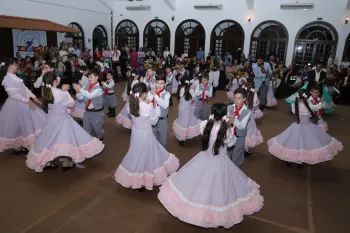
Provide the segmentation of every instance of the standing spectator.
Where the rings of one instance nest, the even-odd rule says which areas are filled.
[[[143,47],[140,47],[138,53],[138,58],[140,62],[141,58],[143,58],[144,60],[145,56],[145,52],[143,51]]]
[[[332,53],[328,60],[327,65],[329,67],[333,67],[333,65],[337,65],[338,63],[338,59],[336,58],[334,53]]]
[[[74,46],[75,51],[73,52],[78,56],[76,57],[81,58],[82,52],[79,46],[77,45]]]
[[[138,53],[136,52],[136,48],[131,48],[130,58],[131,60],[131,65],[133,69],[137,70],[138,66]]]
[[[64,44],[61,46],[61,50],[59,52],[59,56],[62,57],[62,60],[64,63],[67,62],[68,58],[67,46]]]
[[[95,61],[100,61],[100,57],[102,56],[102,52],[99,48],[98,46],[97,46],[94,51],[93,53],[93,57]]]
[[[86,47],[84,51],[81,56],[82,59],[86,62],[90,57],[89,49]]]
[[[260,107],[262,111],[263,111],[267,104],[267,95],[270,79],[272,75],[272,70],[271,72],[270,64],[264,61],[262,57],[257,58],[257,62],[252,65],[254,66],[252,66],[255,78],[254,79],[255,84],[255,88],[259,90],[260,96]]]
[[[122,77],[124,78],[126,77],[127,65],[128,55],[125,49],[125,47],[122,47],[121,50],[120,62]]]
[[[205,54],[202,48],[203,47],[199,47],[199,49],[196,54],[197,61],[198,60],[199,60],[203,57],[204,59],[205,55]]]
[[[167,47],[166,47],[164,52],[163,53],[163,57],[166,59],[170,54],[169,48]]]

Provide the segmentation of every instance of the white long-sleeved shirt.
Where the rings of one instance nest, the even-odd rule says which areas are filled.
[[[34,88],[41,88],[43,85],[43,76],[39,76],[41,77],[37,78],[36,82],[33,84]],[[60,79],[62,79],[58,76],[57,75],[58,84],[60,83]]]
[[[166,80],[166,85],[170,85],[168,84],[172,83],[173,78],[173,74],[171,71],[168,75],[167,73]]]
[[[169,106],[169,101],[171,96],[169,92],[167,92],[164,98],[165,99],[159,98],[157,94],[155,95],[153,95],[151,91],[150,92],[149,90],[147,99],[152,101],[154,99],[156,104],[155,109],[158,117],[160,117],[161,113],[161,111],[160,107],[164,109],[167,109]],[[163,92],[166,91],[165,88],[160,94],[161,96]]]
[[[250,118],[251,112],[250,112],[241,120],[240,120],[237,118],[235,118],[233,123],[234,127],[235,127],[240,130],[242,130],[246,128],[247,126],[247,124]],[[245,104],[239,112],[240,116],[242,112],[242,111],[248,108],[246,106]],[[233,105],[233,112],[234,112],[236,108],[234,103]],[[229,112],[226,114],[229,115]]]
[[[76,94],[77,99],[82,100],[84,99],[84,97],[88,99],[92,99],[104,94],[103,90],[101,88],[95,89],[90,92],[86,90],[85,90],[82,88],[79,93]],[[93,109],[94,107],[92,103],[91,103],[88,108],[89,109]],[[98,83],[95,85],[99,85]]]
[[[200,85],[204,86],[202,85],[204,84],[200,84],[196,87],[195,92],[196,96],[202,96],[203,90],[204,92],[204,94],[209,98],[213,97],[212,96],[212,87],[211,89],[209,85],[207,86],[207,90],[204,91],[204,87],[202,90],[199,89]]]

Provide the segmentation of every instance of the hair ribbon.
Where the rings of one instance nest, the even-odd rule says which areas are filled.
[[[209,120],[214,120],[214,114],[212,114],[209,116]]]

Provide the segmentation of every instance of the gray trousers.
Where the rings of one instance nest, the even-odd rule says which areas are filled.
[[[261,106],[266,106],[267,104],[267,96],[268,88],[269,88],[266,84],[266,82],[263,82],[260,87],[259,90],[260,99],[259,97],[260,103]]]
[[[244,161],[245,147],[245,137],[237,137],[235,144],[233,147],[227,148],[227,153],[232,162],[237,166],[241,166],[242,165]]]
[[[167,150],[168,148],[168,118],[163,118],[165,119],[159,119],[157,123],[157,124],[152,126],[153,133],[160,144]]]
[[[202,101],[201,100],[197,100],[196,105],[195,111],[194,112],[194,116],[199,119],[203,121],[204,120],[208,120],[208,119],[210,115],[210,108],[208,103],[206,102],[202,103]]]
[[[103,110],[98,112],[93,112],[85,111],[84,116],[83,123],[83,127],[90,135],[93,130],[94,135],[98,138],[100,139],[104,137],[104,112]]]

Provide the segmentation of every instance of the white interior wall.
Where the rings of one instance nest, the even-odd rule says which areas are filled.
[[[0,3],[0,15],[5,15],[49,20],[63,25],[67,25],[73,22],[78,23],[82,28],[84,32],[85,45],[92,50],[92,34],[94,29],[97,25],[101,25],[105,28],[109,38],[111,35],[111,11],[97,0],[37,0],[33,1],[23,0],[2,0]],[[63,40],[65,40],[64,33],[58,33],[58,43]],[[108,40],[108,44],[111,45],[111,39]]]
[[[187,19],[195,19],[202,23],[206,32],[206,42],[205,51],[208,52],[210,45],[210,35],[213,28],[220,20],[232,19],[241,24],[244,30],[245,37],[244,50],[245,54],[249,54],[250,40],[251,34],[255,27],[260,23],[267,20],[275,20],[284,24],[288,31],[289,39],[286,63],[289,64],[293,57],[293,53],[295,37],[299,30],[306,24],[310,22],[315,21],[320,17],[325,21],[334,26],[338,34],[338,44],[336,54],[338,58],[341,58],[346,38],[350,31],[350,24],[344,24],[345,17],[350,16],[350,11],[346,10],[347,0],[309,0],[316,3],[313,10],[303,11],[290,10],[288,11],[280,9],[280,2],[284,0],[254,0],[254,8],[249,11],[245,0],[168,0],[175,8],[175,10],[171,9],[165,2],[167,0],[145,0],[142,2],[136,1],[132,2],[126,1],[102,0],[114,8],[113,19],[113,31],[120,20],[129,19],[135,22],[139,29],[140,39],[140,46],[143,46],[143,31],[147,23],[156,17],[166,22],[171,30],[171,40],[170,49],[174,53],[175,31],[178,25],[183,21]],[[101,25],[105,27],[108,35],[108,42],[111,47],[111,20],[110,9],[98,0],[6,0],[0,2],[0,14],[16,16],[46,19],[60,24],[67,25],[72,22],[76,22],[82,27],[85,37],[85,45],[92,50],[92,32],[97,25]],[[223,9],[218,11],[198,11],[193,8],[194,4],[210,3],[217,4],[223,4]],[[152,5],[151,11],[127,11],[124,6],[131,5],[138,5],[142,3],[145,5]],[[58,35],[58,42],[65,38],[61,35]],[[248,22],[248,16],[252,16],[252,22]],[[174,22],[170,19],[174,16]]]
[[[176,10],[172,10],[165,2],[167,0],[145,0],[142,2],[115,1],[114,6],[114,27],[122,20],[129,19],[135,22],[139,29],[140,39],[140,46],[143,46],[143,31],[147,23],[157,17],[167,23],[171,31],[171,52],[174,52],[175,31],[178,25],[183,21],[187,19],[195,19],[203,24],[206,32],[206,36],[205,51],[208,52],[210,45],[210,37],[212,29],[219,21],[230,19],[240,23],[244,30],[245,40],[243,49],[245,54],[249,54],[250,40],[251,34],[256,26],[262,22],[268,20],[275,20],[280,22],[288,29],[289,39],[286,61],[286,65],[292,61],[293,55],[295,37],[300,29],[306,24],[320,18],[334,26],[338,34],[338,44],[336,54],[339,59],[341,59],[346,38],[350,32],[350,24],[344,24],[345,17],[350,16],[350,12],[345,10],[347,2],[347,0],[338,0],[334,1],[328,0],[310,0],[310,2],[315,2],[315,7],[311,10],[281,10],[280,7],[281,0],[254,0],[254,10],[248,10],[246,0],[182,0],[170,1],[176,6]],[[211,3],[216,4],[223,4],[223,10],[200,11],[193,8],[194,4]],[[125,6],[130,5],[140,5],[141,3],[145,5],[151,5],[152,9],[149,11],[129,11],[125,10]],[[253,19],[248,23],[248,15]],[[174,21],[171,20],[172,16],[175,17]]]

